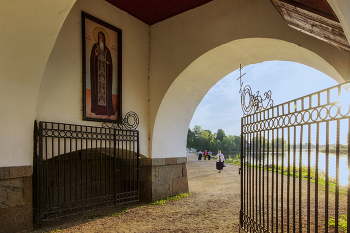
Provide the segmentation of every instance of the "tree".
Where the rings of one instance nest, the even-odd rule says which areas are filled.
[[[201,127],[202,126],[195,125],[192,131],[195,135],[197,138],[198,138],[202,131],[203,131]]]
[[[286,140],[282,140],[282,138],[277,138],[279,139],[273,139],[272,141],[271,148],[272,150],[272,143],[274,147],[274,149],[277,149],[277,141],[278,143],[278,149],[287,148],[287,142]]]
[[[216,136],[216,140],[220,140],[222,142],[225,136],[226,136],[224,131],[222,129],[218,129]]]
[[[234,136],[235,138],[234,137],[235,147],[235,151],[240,151],[241,147],[241,137],[239,136]]]
[[[196,146],[196,137],[194,133],[194,132],[191,131],[189,127],[187,137],[187,146],[185,147],[190,148],[195,148]]]

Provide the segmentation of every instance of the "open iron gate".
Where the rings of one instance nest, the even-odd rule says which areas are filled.
[[[346,226],[350,219],[349,207],[350,195],[349,177],[350,163],[350,142],[349,138],[350,112],[349,82],[348,82],[260,111],[242,118],[241,167],[241,195],[240,228],[246,232],[344,232],[345,228],[337,225]]]
[[[67,216],[129,202],[139,201],[139,132],[135,130],[124,130],[113,127],[97,127],[49,122],[40,122],[38,126],[36,122],[34,134],[36,142],[34,157],[34,177],[33,182],[34,200],[34,221],[35,225],[40,222],[47,221]]]

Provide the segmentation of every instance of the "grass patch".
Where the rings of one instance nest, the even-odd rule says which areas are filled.
[[[299,171],[300,167],[297,164],[295,174],[293,171],[293,166],[290,166],[289,171],[288,173],[288,166],[283,166],[282,170],[282,165],[276,166],[278,165],[271,165],[268,167],[260,165],[254,165],[246,163],[245,167],[253,168],[262,169],[273,172],[278,172],[279,174],[283,174],[283,175],[297,178],[302,177],[302,179],[307,180],[309,175],[308,172],[308,167],[304,165],[302,165],[301,170],[301,174]],[[329,177],[328,180],[329,193],[335,194],[336,192],[336,181],[335,177]],[[325,191],[326,183],[325,178],[325,174],[323,171],[319,171],[318,174],[318,183]],[[315,167],[311,167],[310,170],[310,182],[312,183],[316,183],[315,176],[316,178],[316,171]],[[339,194],[342,195],[347,195],[347,187],[339,184]],[[232,163],[240,165],[240,163],[238,163],[231,161],[226,161],[224,162]]]
[[[189,193],[183,193],[178,195],[177,195],[169,197],[168,197],[158,200],[150,202],[150,205],[162,205],[174,200],[175,200],[187,197],[191,194]]]
[[[338,226],[345,232],[347,232],[347,215],[341,215],[338,221]],[[329,225],[330,226],[335,227],[335,219],[333,218],[331,218],[328,223]]]

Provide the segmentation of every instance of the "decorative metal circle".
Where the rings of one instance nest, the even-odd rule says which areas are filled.
[[[311,119],[312,121],[316,121],[318,119],[319,115],[318,111],[316,110],[318,109],[314,109],[311,113]],[[313,117],[316,116],[316,118]]]
[[[340,107],[340,109],[339,114],[343,117],[348,116],[350,112],[350,104],[344,104],[347,105],[348,109],[347,113],[345,114],[342,113],[343,108],[344,110],[343,106],[344,106],[343,103]]]
[[[290,116],[290,122],[293,126],[297,121],[297,116],[294,114]],[[293,122],[293,120],[294,120],[294,121]]]
[[[303,122],[305,123],[309,122],[309,121],[311,117],[311,115],[309,111],[306,111],[303,115]]]
[[[326,107],[322,107],[319,112],[319,117],[321,120],[325,120],[328,116],[328,109]],[[322,117],[322,113],[324,109],[326,111],[325,116],[326,117]]]
[[[129,111],[131,112],[128,112],[125,116],[123,120],[123,124],[125,127],[126,128],[132,130],[130,129],[135,129],[137,128],[139,124],[139,120],[138,116],[135,112]]]
[[[303,115],[300,111],[299,113],[297,113],[296,119],[296,123],[301,124],[301,123],[303,120]]]
[[[329,117],[332,118],[336,118],[338,114],[340,111],[340,110],[339,106],[335,105],[332,105],[329,110]]]

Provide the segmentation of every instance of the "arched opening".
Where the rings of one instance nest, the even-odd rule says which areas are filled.
[[[318,55],[310,51],[295,44],[280,40],[265,38],[247,38],[233,41],[222,45],[202,55],[189,65],[176,79],[169,88],[162,101],[158,110],[153,130],[152,151],[152,158],[164,158],[174,156],[185,156],[186,136],[189,124],[196,108],[200,102],[213,85],[225,76],[238,68],[239,64],[246,65],[275,60],[288,61],[294,61],[314,68],[326,74],[339,82],[345,81],[338,72],[326,61]],[[164,153],[164,151],[171,151],[171,153]]]

